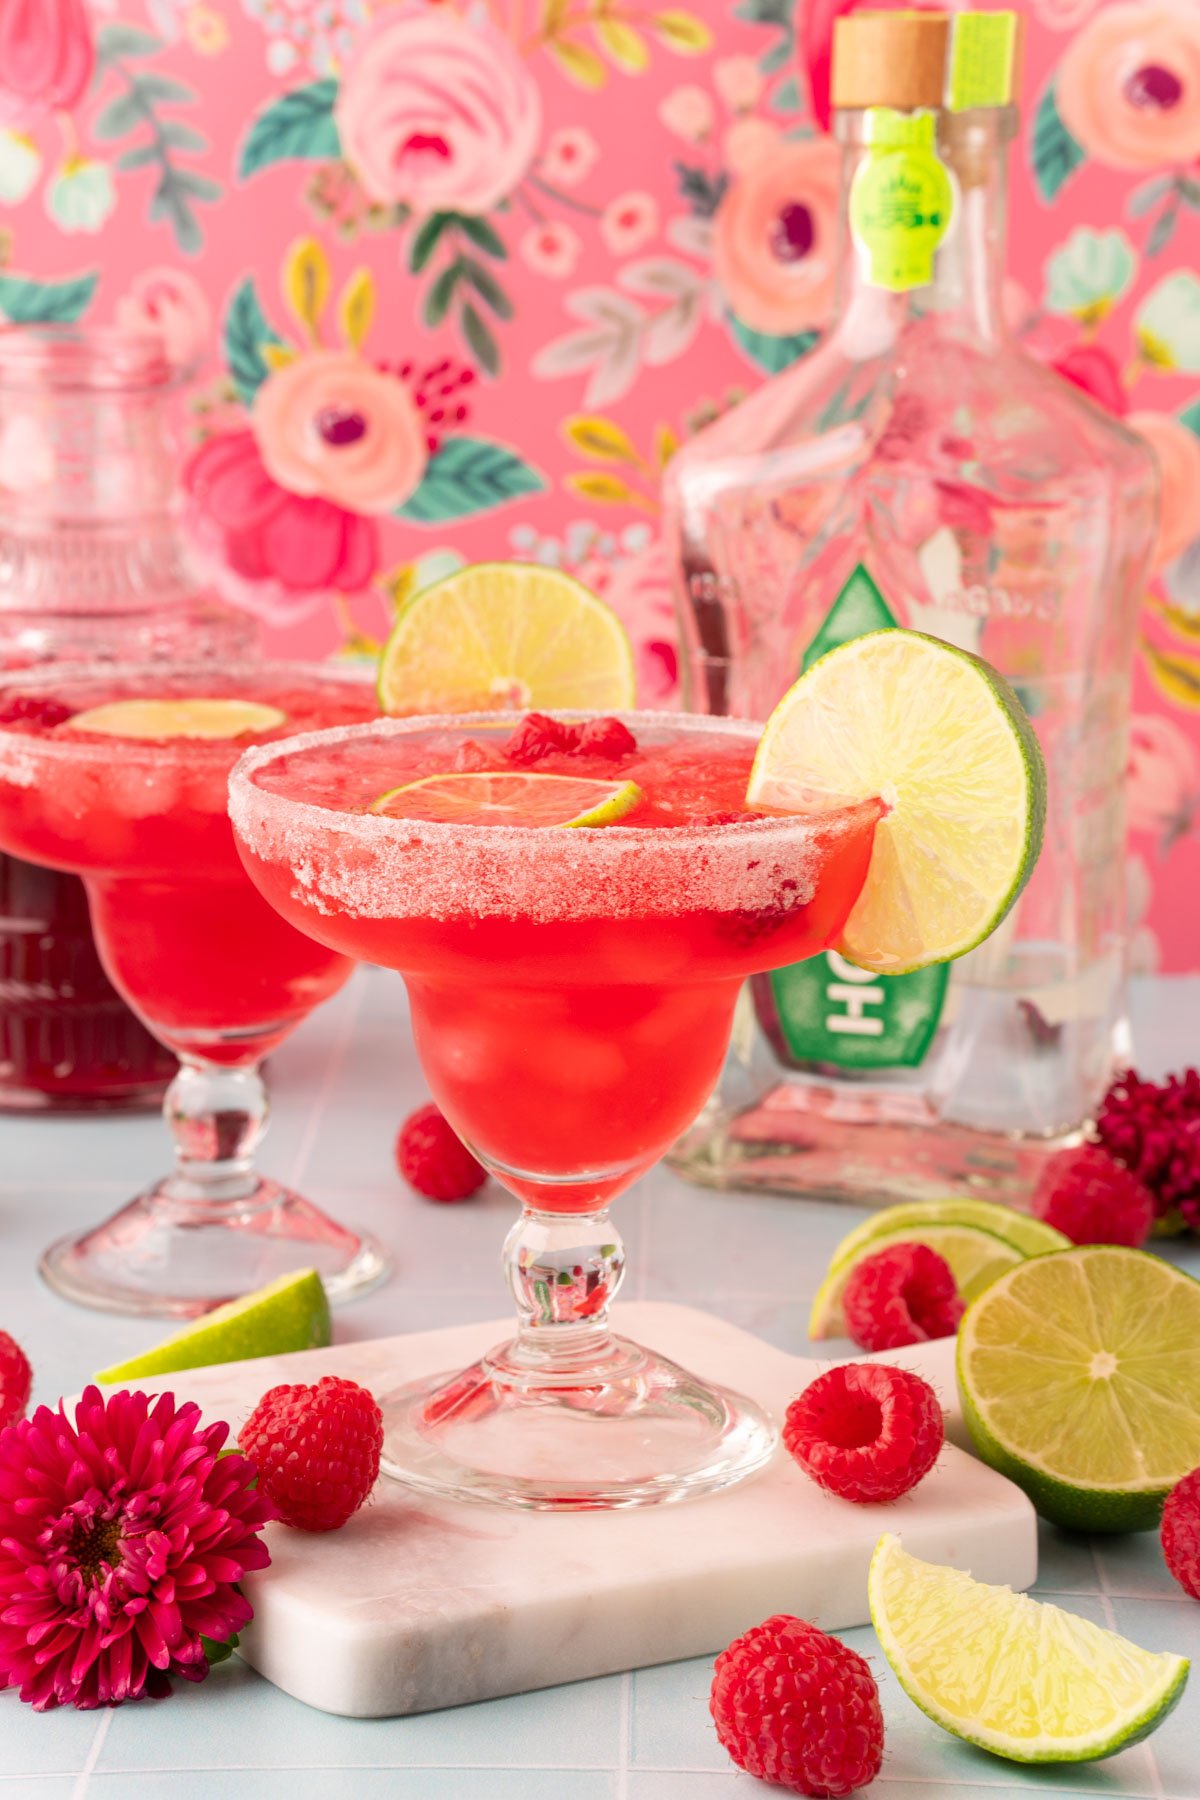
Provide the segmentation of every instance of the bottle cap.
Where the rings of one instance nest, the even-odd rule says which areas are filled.
[[[883,106],[900,111],[947,108],[953,111],[1004,106],[1012,101],[1016,89],[1019,59],[1019,18],[1015,12],[858,11],[838,18],[834,27],[831,94],[833,108],[864,109]]]

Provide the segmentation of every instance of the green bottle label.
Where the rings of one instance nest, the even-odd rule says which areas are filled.
[[[823,1063],[857,1071],[919,1066],[930,1046],[943,1010],[949,977],[948,963],[902,975],[880,976],[850,964],[834,950],[772,973],[767,977],[779,1040],[794,1063]],[[806,670],[827,651],[873,630],[896,627],[897,621],[865,567],[856,566],[805,652],[801,670]]]
[[[866,259],[870,284],[899,293],[931,282],[934,255],[950,227],[955,195],[948,172],[937,156],[933,112],[901,113],[877,106],[866,113],[867,152],[854,177],[850,191],[849,214],[852,237]]]
[[[950,110],[957,112],[977,108],[995,108],[1008,104],[1012,97],[1015,56],[1018,36],[1018,18],[1014,11],[990,13],[960,13],[953,16],[952,25],[948,102]]]

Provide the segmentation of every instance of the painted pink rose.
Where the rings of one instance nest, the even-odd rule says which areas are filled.
[[[642,706],[666,708],[679,705],[678,659],[674,606],[665,551],[657,538],[641,550],[617,563],[603,588],[603,597],[624,623],[635,649],[638,701]]]
[[[542,111],[539,87],[510,40],[483,19],[469,23],[448,7],[387,7],[357,44],[340,82],[335,115],[342,150],[370,198],[383,204],[406,203],[421,215],[445,209],[478,216],[511,194],[528,170],[540,140]]]
[[[739,117],[723,133],[722,150],[725,166],[734,175],[742,175],[755,163],[773,154],[783,140],[783,134],[776,125],[758,117]]]
[[[1200,760],[1190,739],[1172,719],[1157,715],[1136,715],[1131,719],[1127,793],[1129,830],[1152,834],[1167,846],[1190,829],[1200,802]]]
[[[258,390],[253,403],[253,422],[263,462],[274,481],[296,495],[319,497],[358,514],[389,514],[413,492],[423,475],[428,455],[425,427],[406,383],[376,369],[351,352],[314,350],[274,371]]]
[[[1109,351],[1098,344],[1077,344],[1052,360],[1050,366],[1061,376],[1080,389],[1107,411],[1119,418],[1128,412],[1128,396],[1122,383],[1120,369]]]
[[[115,316],[117,325],[127,331],[157,333],[162,339],[168,361],[177,370],[192,370],[202,359],[209,345],[213,325],[212,309],[205,293],[195,278],[186,272],[166,267],[145,270],[136,277],[127,293],[116,303]]]
[[[1168,414],[1140,411],[1129,415],[1127,423],[1147,441],[1156,456],[1160,473],[1160,526],[1153,567],[1160,568],[1175,560],[1200,533],[1200,440],[1176,418]]]
[[[1191,163],[1200,153],[1200,8],[1167,0],[1124,0],[1091,18],[1069,43],[1059,68],[1056,91],[1059,113],[1074,138],[1095,160],[1112,167],[1137,170]]]
[[[1071,30],[1095,9],[1100,0],[1034,0],[1034,11],[1039,20],[1053,30]]]
[[[836,273],[836,234],[841,156],[831,140],[822,138],[780,144],[772,156],[755,161],[731,182],[715,219],[714,268],[733,315],[747,327],[780,337],[824,325],[832,306]]]
[[[183,474],[189,525],[207,572],[227,596],[275,624],[289,623],[317,603],[326,591],[357,592],[370,584],[381,562],[377,523],[319,497],[301,497],[276,483],[265,466],[253,431],[244,430],[210,437],[191,455]]]
[[[88,89],[96,56],[86,0],[0,0],[0,126],[23,131],[51,112],[71,109]]]

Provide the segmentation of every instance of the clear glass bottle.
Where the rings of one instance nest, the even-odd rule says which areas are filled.
[[[167,655],[230,659],[255,651],[256,623],[198,592],[187,562],[176,505],[176,467],[166,417],[173,376],[158,338],[112,330],[36,325],[0,328],[0,669],[21,668],[55,659],[132,661]],[[85,894],[77,878],[0,856],[0,1111],[93,1110],[157,1105],[176,1064],[126,1007],[104,975],[92,941]]]
[[[1124,966],[1123,781],[1136,616],[1157,525],[1157,471],[1147,447],[1009,339],[1003,317],[1007,147],[1018,123],[1011,101],[1016,28],[1013,14],[860,13],[837,21],[833,80],[835,131],[844,153],[841,284],[836,323],[819,348],[687,444],[668,468],[665,516],[680,613],[687,704],[696,709],[764,718],[785,688],[821,651],[867,630],[900,623],[982,653],[1015,684],[1038,730],[1050,776],[1046,848],[1018,907],[992,940],[957,963],[889,980],[855,969],[835,953],[758,981],[745,994],[731,1058],[718,1092],[673,1159],[687,1174],[711,1184],[781,1188],[878,1204],[963,1187],[1019,1201],[1046,1150],[1072,1140],[1128,1048]]]

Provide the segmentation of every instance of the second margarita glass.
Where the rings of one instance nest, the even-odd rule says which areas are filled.
[[[344,1298],[379,1281],[389,1267],[381,1248],[255,1169],[254,1153],[268,1114],[258,1063],[348,978],[351,962],[286,924],[249,882],[235,851],[226,809],[227,772],[246,745],[310,726],[367,718],[378,712],[371,686],[327,667],[262,663],[229,665],[166,663],[25,673],[0,689],[0,848],[26,860],[83,876],[100,957],[115,988],[182,1065],[163,1102],[178,1168],[101,1225],[53,1246],[41,1260],[43,1277],[61,1293],[83,1304],[124,1313],[193,1315],[306,1265],[317,1268],[332,1299]]]

